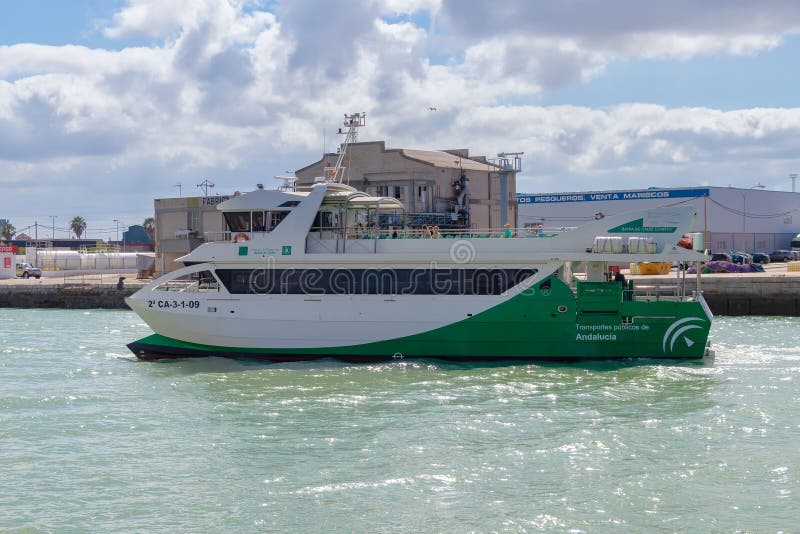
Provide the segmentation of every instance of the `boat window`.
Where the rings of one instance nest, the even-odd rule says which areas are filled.
[[[333,213],[328,211],[319,211],[316,216],[312,225],[311,229],[314,230],[330,229],[334,227],[334,220]]]
[[[196,292],[219,292],[219,284],[215,276],[210,271],[206,270],[185,275],[163,282],[156,287],[154,291],[179,292],[191,293]]]
[[[225,212],[224,217],[230,231],[233,232],[250,232],[250,212]]]
[[[500,295],[537,273],[537,269],[217,269],[216,274],[231,294],[241,294],[372,295]]]
[[[265,213],[262,211],[253,211],[252,214],[252,225],[253,231],[258,232],[262,232],[266,231],[266,222]]]
[[[280,223],[289,213],[289,211],[270,211],[270,230],[274,230]]]

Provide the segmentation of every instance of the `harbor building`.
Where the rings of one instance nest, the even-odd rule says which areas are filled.
[[[654,207],[691,204],[698,212],[692,231],[704,233],[705,248],[713,252],[733,250],[751,252],[768,252],[778,249],[789,249],[792,238],[800,231],[800,193],[766,190],[761,184],[750,188],[716,187],[660,188],[531,194],[517,193],[519,215],[518,226],[530,228],[542,227],[547,228],[574,227],[591,220],[624,212]]]
[[[343,176],[334,178],[357,189],[377,197],[391,197],[399,200],[406,206],[405,225],[416,229],[425,225],[435,225],[443,229],[462,229],[500,231],[506,223],[514,224],[517,219],[515,195],[516,189],[516,175],[521,169],[521,153],[500,154],[497,159],[490,160],[483,156],[470,156],[468,149],[436,151],[401,148],[387,148],[385,141],[348,143],[342,171]],[[327,153],[318,161],[296,171],[297,186],[310,186],[320,177],[327,175],[339,157],[339,153]]]
[[[513,226],[517,218],[516,175],[521,165],[521,153],[501,154],[492,162],[483,157],[469,157],[468,150],[436,151],[386,148],[385,142],[350,143],[346,148],[342,181],[371,195],[398,199],[407,207],[404,215],[383,214],[382,217],[397,217],[390,224],[418,229],[425,225],[438,226],[443,230],[461,229],[480,230],[499,233],[507,222]],[[229,199],[232,195],[205,196],[155,199],[154,203],[156,268],[157,272],[168,272],[181,266],[173,260],[187,254],[205,242],[223,239],[229,229],[216,204]],[[292,188],[312,185],[319,177],[326,176],[339,155],[328,154],[319,161],[296,171],[295,177],[288,178]]]
[[[217,204],[229,199],[231,195],[216,195],[212,196],[170,198],[155,199],[154,203],[156,270],[160,272],[168,272],[181,266],[173,261],[189,253],[202,243],[221,239],[226,228],[222,215],[216,208]]]

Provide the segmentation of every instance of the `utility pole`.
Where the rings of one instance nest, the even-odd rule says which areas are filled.
[[[179,197],[182,197],[182,185],[179,181],[179,183],[173,185],[173,187],[177,187],[179,191]]]
[[[58,217],[54,215],[51,215],[50,218],[51,218],[52,232],[52,238],[53,242],[55,238],[55,230],[54,219]]]
[[[208,197],[208,189],[210,188],[214,188],[215,184],[211,182],[207,179],[204,180],[204,181],[199,184],[197,184],[197,187],[203,190],[204,194],[204,196]]]
[[[792,192],[796,192],[796,187],[795,187],[798,174],[796,173],[791,173],[789,176],[792,182]]]

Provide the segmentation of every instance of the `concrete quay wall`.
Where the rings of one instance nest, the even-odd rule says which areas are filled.
[[[82,309],[100,308],[111,309],[129,309],[123,298],[133,294],[140,287],[124,287],[118,290],[115,284],[88,285],[22,284],[15,285],[0,285],[0,307],[27,308],[49,308]]]
[[[753,315],[800,316],[800,276],[789,276],[780,274],[742,275],[703,275],[701,289],[713,313],[717,315],[742,316]],[[144,285],[144,281],[135,281],[128,279],[121,290],[115,284],[103,283],[40,283],[32,280],[22,281],[7,280],[0,284],[0,307],[31,308],[35,307],[48,308],[83,309],[92,308],[127,309],[124,299]],[[653,293],[663,295],[674,293],[677,281],[675,277],[655,277],[633,276],[637,295]],[[686,285],[688,293],[695,288],[694,276],[687,276]]]
[[[703,275],[701,282],[701,290],[714,315],[740,316],[757,315],[780,316],[800,316],[800,276],[740,275],[729,274],[725,275]],[[637,292],[646,291],[648,287],[675,288],[676,278],[652,277],[633,277],[638,288]],[[687,275],[686,284],[688,294],[697,286],[694,276]]]

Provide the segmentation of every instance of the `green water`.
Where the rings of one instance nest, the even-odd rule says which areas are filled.
[[[716,531],[795,531],[800,516],[800,318],[717,318],[711,335],[718,357],[706,363],[610,362],[585,365],[460,365],[431,362],[356,366],[330,361],[277,365],[217,359],[138,363],[123,345],[150,332],[131,311],[0,310],[0,531],[107,532],[347,532]]]

